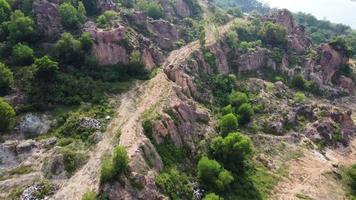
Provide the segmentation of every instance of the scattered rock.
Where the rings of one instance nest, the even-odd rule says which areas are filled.
[[[160,19],[162,20],[152,20],[148,25],[148,29],[157,36],[157,42],[159,46],[163,49],[171,49],[173,48],[175,43],[179,38],[180,37],[177,29],[174,24],[171,23],[167,21]]]
[[[18,154],[24,154],[31,153],[31,152],[33,149],[38,147],[38,146],[37,142],[31,139],[27,140],[21,142],[16,146],[16,150]]]
[[[99,120],[98,122],[98,120],[86,117],[85,117],[81,119],[79,123],[80,126],[85,129],[93,129],[97,130],[101,129],[101,124]]]

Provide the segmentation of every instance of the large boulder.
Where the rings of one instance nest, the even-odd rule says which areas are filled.
[[[347,64],[349,60],[349,58],[341,52],[335,49],[329,44],[324,44],[319,47],[318,51],[321,56],[319,64],[320,64],[324,83],[331,83],[333,77],[340,67]]]
[[[192,13],[191,9],[187,3],[183,0],[176,0],[175,5],[175,9],[177,13],[180,17],[188,17],[192,15]]]
[[[63,31],[63,27],[62,27],[60,14],[58,10],[58,6],[54,3],[49,2],[45,0],[35,0],[33,3],[33,9],[36,17],[37,23],[40,29],[46,37],[51,39],[54,40],[60,37],[60,36]]]

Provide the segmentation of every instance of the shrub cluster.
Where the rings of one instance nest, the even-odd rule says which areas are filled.
[[[109,181],[116,177],[125,173],[127,173],[129,160],[126,149],[122,146],[118,146],[114,148],[114,149],[111,156],[110,156],[103,158],[101,168],[101,172],[100,179],[102,183],[108,182]]]

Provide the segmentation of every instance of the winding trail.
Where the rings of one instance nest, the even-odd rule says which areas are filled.
[[[147,139],[142,130],[140,123],[140,118],[145,111],[153,106],[160,106],[160,103],[167,98],[172,90],[175,83],[169,81],[164,72],[159,72],[157,76],[150,80],[139,83],[129,91],[123,94],[118,97],[119,105],[114,116],[107,129],[101,142],[99,142],[91,153],[88,162],[59,189],[51,199],[56,200],[80,200],[84,193],[91,191],[99,192],[100,182],[99,178],[100,174],[101,159],[104,154],[111,152],[114,147],[113,141],[116,133],[121,130],[120,144],[126,148],[129,158],[136,156],[140,147]],[[199,50],[200,46],[199,41],[194,41],[179,49],[171,52],[162,67],[173,65],[178,65],[190,57],[193,52]],[[218,29],[220,36],[224,35],[234,23],[234,20]],[[213,45],[217,40],[207,38],[207,45]]]

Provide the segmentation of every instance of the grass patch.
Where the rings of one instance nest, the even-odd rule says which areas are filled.
[[[0,181],[5,180],[12,178],[17,175],[29,174],[30,173],[34,171],[35,170],[31,167],[33,166],[31,166],[22,165],[17,167],[1,173],[0,176]]]
[[[122,146],[118,146],[114,148],[114,149],[111,156],[110,155],[106,155],[102,158],[102,162],[100,174],[100,179],[101,183],[105,183],[111,181],[113,178],[126,173],[128,172],[129,166],[128,167],[129,159],[127,153],[127,151]]]

